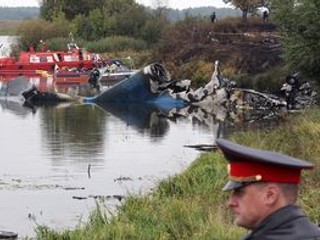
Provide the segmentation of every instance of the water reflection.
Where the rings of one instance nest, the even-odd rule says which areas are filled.
[[[43,125],[41,128],[41,137],[43,140],[44,147],[52,152],[50,155],[54,157],[56,161],[61,160],[67,160],[72,159],[73,156],[79,156],[84,161],[101,160],[100,154],[103,148],[106,131],[106,126],[107,116],[104,112],[97,108],[90,106],[72,104],[68,105],[59,104],[59,105],[45,108],[45,111],[41,111],[41,121]]]
[[[156,137],[158,138],[165,135],[169,129],[169,125],[167,115],[167,113],[160,109],[152,105],[144,104],[120,104],[100,103],[98,106],[102,108],[106,113],[109,113],[115,116],[127,124],[127,125],[132,126],[137,129],[141,133],[146,133],[150,134],[150,137]]]
[[[1,107],[4,111],[8,111],[13,114],[14,114],[23,118],[27,116],[33,112],[32,109],[31,109],[27,107],[22,104],[17,99],[17,101],[5,99],[1,99],[0,97],[0,103]]]

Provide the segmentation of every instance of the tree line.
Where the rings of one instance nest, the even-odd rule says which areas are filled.
[[[43,38],[62,37],[67,36],[70,31],[76,36],[87,41],[91,41],[111,36],[120,35],[124,35],[129,37],[142,39],[148,43],[156,42],[160,36],[163,28],[168,24],[167,20],[161,11],[155,12],[148,12],[143,6],[138,4],[133,0],[116,0],[112,1],[104,0],[43,0],[40,4],[40,17],[37,21],[42,22],[45,26],[40,26],[37,23],[38,31],[37,35]],[[27,38],[25,29],[31,26],[27,24],[18,30],[18,34]],[[59,29],[52,32],[47,31],[48,27],[51,31],[53,27]]]

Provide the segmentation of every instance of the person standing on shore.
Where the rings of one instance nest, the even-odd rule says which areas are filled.
[[[48,51],[48,47],[46,42],[45,41],[41,39],[40,42],[40,51],[43,52],[47,52]]]
[[[198,38],[198,31],[196,27],[193,27],[191,37],[192,37],[192,41],[193,43],[197,42]]]
[[[211,16],[210,14],[210,19],[212,23],[215,23],[216,17],[216,13],[214,12],[212,12]]]
[[[243,239],[246,240],[320,240],[320,229],[316,224],[312,223],[296,204],[298,196],[298,189],[302,169],[312,169],[313,165],[305,161],[274,152],[255,149],[236,144],[224,139],[218,139],[217,144],[223,153],[226,159],[229,163],[229,181],[222,190],[227,191],[232,191],[231,195],[227,203],[228,207],[232,210],[235,216],[235,224],[246,229],[251,230],[250,234]]]
[[[263,13],[263,21],[267,21],[268,19],[268,17],[269,15],[267,10],[264,10]]]

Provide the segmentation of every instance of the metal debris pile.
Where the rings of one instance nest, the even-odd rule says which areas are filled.
[[[163,78],[151,79],[150,84],[152,93],[158,92],[160,94],[167,93],[174,98],[185,100],[188,104],[186,105],[197,106],[206,109],[211,109],[222,105],[230,110],[234,109],[271,110],[280,109],[284,108],[288,110],[298,110],[314,104],[316,92],[312,90],[311,84],[301,78],[299,73],[292,74],[286,78],[286,82],[281,89],[282,96],[277,96],[273,94],[260,92],[252,89],[237,88],[236,83],[221,76],[220,71],[219,61],[215,61],[215,69],[209,82],[203,87],[193,90],[190,86],[192,80],[171,81],[168,75],[163,82]]]

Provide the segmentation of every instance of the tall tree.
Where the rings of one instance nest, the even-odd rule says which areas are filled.
[[[284,57],[291,69],[301,71],[303,74],[316,79],[320,82],[319,76],[320,74],[320,29],[320,0],[303,0],[299,1],[295,0],[273,0],[272,3],[274,18],[281,28],[284,41]]]
[[[60,11],[61,9],[62,0],[42,0],[42,2],[40,4],[40,17],[45,20],[48,21],[52,21],[53,17],[57,14],[56,13]]]
[[[235,6],[235,7],[240,9],[242,12],[242,16],[245,21],[247,18],[248,13],[252,12],[258,7],[263,6],[267,3],[266,2],[265,0],[222,0],[226,3],[230,3]]]
[[[56,12],[60,12],[61,11],[64,13],[67,20],[73,20],[77,14],[88,16],[91,10],[102,7],[105,2],[108,2],[105,0],[42,0],[40,4],[40,17],[48,21],[52,21],[53,17],[54,16]]]

